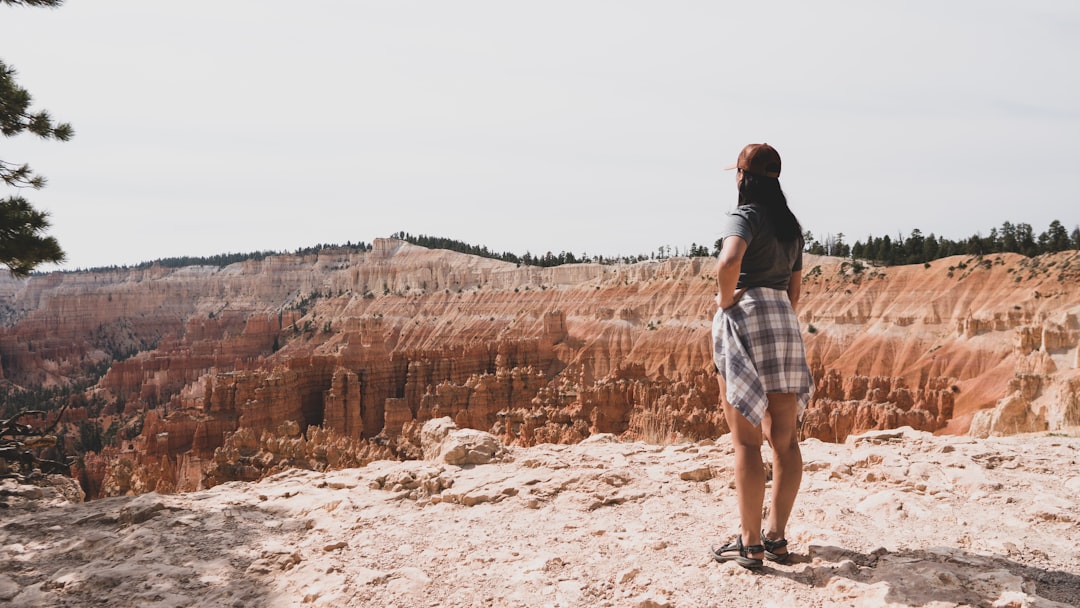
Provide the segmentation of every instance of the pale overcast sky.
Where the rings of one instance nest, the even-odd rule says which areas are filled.
[[[401,230],[484,245],[497,252],[627,255],[715,242],[722,214],[735,205],[734,175],[724,171],[745,143],[767,141],[783,156],[782,185],[797,216],[816,235],[843,233],[848,241],[913,230],[959,239],[1009,221],[1030,223],[1038,234],[1055,218],[1071,229],[1080,221],[1077,188],[1080,165],[1080,4],[1073,0],[909,2],[506,1],[223,1],[71,0],[58,10],[0,6],[0,58],[15,68],[39,108],[73,124],[77,135],[69,142],[40,141],[27,134],[1,140],[0,159],[27,163],[50,180],[46,189],[23,193],[52,216],[52,231],[68,254],[67,269],[130,264],[164,257],[303,248],[321,243],[369,242]]]

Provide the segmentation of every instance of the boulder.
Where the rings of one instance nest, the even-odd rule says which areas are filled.
[[[421,433],[422,452],[425,459],[458,466],[486,464],[501,456],[505,449],[495,436],[490,433],[473,429],[458,429],[449,416],[428,421],[422,428]]]

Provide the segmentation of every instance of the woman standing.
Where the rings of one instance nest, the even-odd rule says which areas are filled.
[[[796,426],[813,388],[795,308],[800,296],[803,240],[800,223],[791,212],[779,183],[780,156],[769,144],[750,144],[741,151],[737,163],[727,169],[737,169],[738,207],[728,215],[720,236],[723,241],[717,267],[719,309],[711,325],[722,407],[732,434],[735,451],[735,477],[740,517],[740,535],[735,541],[711,551],[716,561],[734,561],[747,568],[760,568],[764,558],[783,563],[790,559],[785,538],[786,528],[802,478],[802,461]],[[766,525],[762,527],[765,480],[761,451],[763,437],[773,450],[773,491]]]

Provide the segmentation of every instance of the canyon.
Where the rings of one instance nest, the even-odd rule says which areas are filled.
[[[99,451],[82,454],[74,472],[89,497],[196,490],[235,480],[254,481],[293,468],[324,470],[416,456],[423,422],[448,417],[460,428],[483,430],[509,446],[577,443],[599,434],[660,443],[711,439],[727,433],[712,367],[710,329],[715,306],[714,259],[677,257],[616,265],[576,264],[544,268],[425,248],[395,239],[377,239],[369,250],[327,247],[315,253],[271,256],[224,266],[150,267],[41,274],[22,280],[0,276],[0,383],[10,392],[74,388],[62,427],[73,438],[81,422],[116,431]],[[803,437],[835,443],[868,431],[906,427],[933,433],[985,437],[1064,429],[1080,426],[1080,252],[1069,251],[1030,258],[1012,254],[954,257],[912,266],[877,267],[842,258],[806,255],[799,313],[816,388],[802,424]]]

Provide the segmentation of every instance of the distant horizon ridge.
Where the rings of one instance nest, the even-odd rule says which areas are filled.
[[[1029,257],[1065,250],[1080,250],[1080,223],[1069,232],[1059,220],[1053,220],[1046,231],[1036,235],[1030,224],[1005,222],[999,227],[991,228],[986,238],[979,231],[960,241],[937,237],[933,232],[925,236],[919,228],[913,229],[906,239],[899,233],[896,238],[867,236],[866,242],[844,243],[844,233],[825,233],[820,241],[809,231],[804,232],[804,251],[811,254],[844,257],[880,263],[888,266],[923,263],[955,255],[985,255],[995,253],[1015,253]],[[452,238],[423,235],[414,236],[402,230],[383,238],[396,239],[432,249],[448,250],[530,266],[547,267],[578,263],[597,263],[604,264],[629,263],[674,257],[713,257],[719,254],[720,240],[715,242],[711,251],[706,246],[695,243],[682,249],[661,244],[654,253],[647,254],[606,256],[582,253],[580,257],[565,251],[555,254],[550,251],[536,257],[527,251],[520,255],[510,252],[494,253],[485,246],[469,244]],[[371,250],[371,243],[348,241],[344,244],[319,244],[290,251],[263,250],[244,253],[222,253],[209,256],[181,256],[160,258],[131,265],[117,265],[55,270],[35,274],[95,272],[149,268],[155,265],[174,268],[190,266],[213,266],[224,267],[233,263],[279,255],[304,255],[331,249]]]

